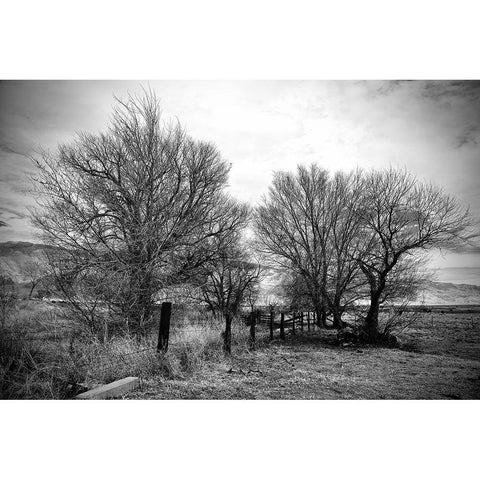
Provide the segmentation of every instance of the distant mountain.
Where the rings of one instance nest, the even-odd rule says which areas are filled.
[[[426,283],[424,290],[419,294],[417,298],[413,303],[417,304],[436,305],[480,305],[480,286],[471,284],[430,281]],[[260,302],[266,305],[270,303],[279,303],[281,300],[276,293],[278,289],[276,287],[277,283],[281,281],[280,275],[272,275],[262,282],[260,300]]]
[[[44,260],[44,252],[51,247],[42,244],[38,244],[27,242],[5,242],[0,244],[0,273],[7,276],[19,285],[30,280],[27,273],[29,263]],[[429,282],[423,292],[419,296],[418,303],[423,303],[431,305],[443,305],[448,304],[465,305],[480,304],[480,286],[468,284],[437,282]],[[272,296],[271,290],[274,290],[274,284],[278,281],[278,277],[271,277],[269,281],[265,282],[263,295],[266,300],[268,296]]]
[[[45,250],[52,248],[42,244],[36,244],[28,242],[5,242],[0,244],[0,273],[5,276],[9,277],[13,281],[18,284],[29,282],[28,269],[29,264],[33,262],[40,262],[44,261]]]
[[[434,269],[435,275],[435,280],[439,282],[444,282],[457,284],[480,285],[480,267],[449,267],[443,268]]]
[[[448,304],[465,305],[470,305],[475,304],[480,305],[480,286],[467,284],[459,284],[440,282],[429,282],[423,293],[419,296],[418,301],[429,305],[444,305]]]

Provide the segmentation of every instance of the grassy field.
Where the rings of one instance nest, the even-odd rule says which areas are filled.
[[[335,341],[336,333],[332,330],[288,334],[285,344],[279,340],[267,341],[268,332],[259,328],[257,350],[248,350],[248,328],[237,321],[234,331],[233,355],[228,359],[223,355],[221,335],[223,324],[190,311],[173,313],[169,353],[160,357],[155,353],[156,331],[140,341],[118,335],[105,344],[78,331],[68,320],[63,307],[41,302],[25,301],[20,304],[10,327],[21,342],[16,354],[18,368],[14,376],[9,376],[11,362],[1,367],[2,398],[70,398],[75,392],[63,380],[81,384],[86,388],[132,375],[141,377],[141,387],[124,398],[137,399],[461,399],[480,399],[480,313],[465,313],[459,308],[420,314],[416,322],[399,336],[401,348],[381,348],[369,346],[339,346]]]
[[[348,348],[333,345],[334,332],[328,331],[320,333],[288,336],[285,344],[275,341],[271,344],[263,344],[255,352],[237,351],[231,359],[218,362],[207,362],[193,375],[187,378],[165,380],[159,377],[143,381],[141,389],[131,394],[127,398],[193,399],[480,399],[480,314],[456,314],[455,310],[451,313],[421,314],[414,326],[401,335],[402,349],[392,349],[372,347]]]

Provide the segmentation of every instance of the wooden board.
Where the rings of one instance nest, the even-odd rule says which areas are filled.
[[[104,385],[100,386],[88,391],[80,394],[74,398],[78,399],[105,399],[118,397],[136,388],[139,384],[139,377],[126,377],[126,378]]]

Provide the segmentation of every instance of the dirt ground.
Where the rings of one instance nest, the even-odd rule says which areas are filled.
[[[206,363],[200,370],[185,378],[169,380],[158,377],[147,381],[142,381],[141,388],[125,397],[135,399],[480,399],[480,313],[458,313],[454,311],[450,313],[423,313],[414,326],[399,336],[403,347],[394,349],[371,347],[344,347],[332,345],[331,340],[335,332],[307,333],[287,337],[285,344],[278,341],[261,344],[255,352],[235,351],[232,358],[219,363]]]

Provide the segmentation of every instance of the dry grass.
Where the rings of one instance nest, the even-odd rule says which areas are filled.
[[[117,336],[102,344],[95,336],[69,322],[62,307],[39,302],[25,301],[10,321],[8,327],[2,334],[2,355],[0,365],[0,398],[69,398],[83,390],[129,376],[137,376],[143,379],[158,377],[169,379],[187,379],[206,362],[217,361],[223,357],[222,340],[223,323],[216,321],[209,316],[187,311],[177,312],[171,330],[169,351],[165,354],[158,354],[156,350],[157,336],[155,330],[141,340],[131,336]],[[241,351],[246,349],[248,334],[246,327],[237,321],[233,330],[233,347]]]
[[[480,313],[458,313],[453,307],[452,312],[446,313],[422,313],[416,323],[398,337],[405,343],[413,346],[414,351],[433,354],[458,357],[480,361]]]
[[[60,307],[36,302],[24,302],[9,326],[9,335],[2,335],[2,353],[7,361],[2,363],[0,374],[0,396],[4,398],[69,398],[78,392],[73,384],[83,384],[85,388],[133,375],[141,378],[142,387],[125,398],[290,399],[470,398],[480,398],[480,319],[478,314],[452,313],[421,314],[416,324],[398,336],[403,346],[399,349],[360,347],[342,348],[333,344],[334,331],[326,331],[287,337],[286,344],[276,340],[269,344],[267,331],[257,331],[258,347],[255,352],[248,349],[248,329],[240,322],[234,323],[232,358],[225,358],[222,348],[223,323],[203,314],[186,311],[173,311],[169,353],[160,355],[156,353],[156,331],[139,341],[133,337],[117,336],[104,345],[81,329],[73,328]],[[17,363],[13,371],[8,364],[8,351]]]
[[[414,329],[407,330],[399,337],[405,349],[392,349],[372,347],[352,348],[343,348],[333,345],[334,332],[288,337],[285,344],[276,341],[268,347],[252,352],[237,353],[232,359],[206,365],[187,381],[179,379],[167,381],[161,378],[152,379],[144,383],[141,390],[130,393],[129,398],[237,399],[480,399],[480,320],[478,314],[453,315],[437,315],[432,319],[429,314],[421,315]],[[412,352],[412,341],[416,344]]]

